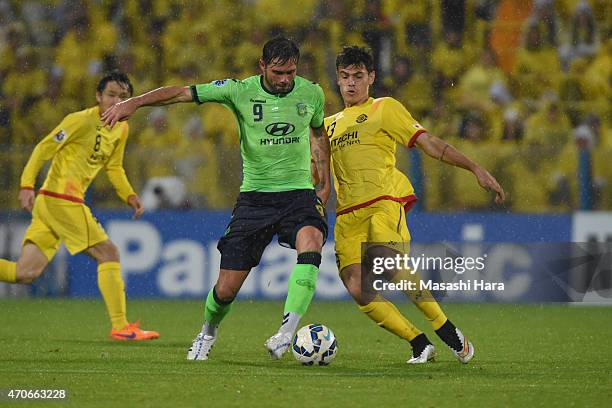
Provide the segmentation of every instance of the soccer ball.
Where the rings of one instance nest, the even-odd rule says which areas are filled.
[[[304,365],[311,365],[315,364],[322,365],[327,365],[331,363],[335,357],[338,349],[337,345],[337,341],[332,331],[327,327],[321,324],[310,324],[299,329],[293,339],[291,348],[295,359]]]

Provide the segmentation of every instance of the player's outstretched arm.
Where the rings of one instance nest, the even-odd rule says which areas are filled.
[[[101,118],[104,123],[112,128],[117,122],[126,120],[139,108],[145,106],[158,106],[184,102],[192,102],[193,98],[189,87],[171,86],[168,86],[159,88],[138,96],[127,99],[112,106],[103,113]]]
[[[324,125],[315,129],[311,127],[310,137],[311,153],[319,179],[317,186],[317,195],[325,205],[329,198],[331,191],[330,160],[330,146],[329,139],[325,130]]]
[[[416,143],[426,154],[433,158],[455,166],[463,168],[470,171],[475,175],[480,186],[488,191],[492,190],[496,192],[495,202],[500,205],[505,199],[505,193],[503,189],[494,177],[485,169],[478,164],[468,158],[452,146],[439,138],[425,132],[417,138]]]

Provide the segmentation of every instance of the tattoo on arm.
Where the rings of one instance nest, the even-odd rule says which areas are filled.
[[[317,170],[319,174],[320,182],[316,189],[323,189],[327,187],[329,183],[330,149],[329,139],[327,136],[324,126],[313,130],[311,140],[311,151]]]

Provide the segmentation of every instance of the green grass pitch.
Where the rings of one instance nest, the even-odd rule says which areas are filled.
[[[329,406],[492,407],[607,406],[612,399],[612,312],[611,308],[522,305],[444,305],[446,313],[475,342],[476,356],[469,365],[460,365],[432,331],[430,326],[412,305],[401,304],[402,311],[429,335],[439,351],[436,362],[422,366],[408,366],[405,362],[410,353],[409,345],[377,327],[349,302],[330,303],[315,301],[302,323],[322,322],[333,329],[339,341],[339,354],[329,367],[301,367],[289,354],[281,361],[271,361],[262,344],[276,329],[282,313],[282,303],[239,300],[224,323],[209,362],[185,361],[186,351],[202,320],[202,302],[196,301],[128,300],[128,311],[131,318],[142,317],[142,327],[160,330],[161,338],[157,341],[130,343],[107,340],[107,320],[101,300],[0,299],[0,389],[18,388],[37,389],[64,388],[70,393],[67,401],[35,403],[0,401],[1,406],[147,407],[230,406]]]

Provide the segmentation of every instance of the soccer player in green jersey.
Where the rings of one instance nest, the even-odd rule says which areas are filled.
[[[320,86],[296,75],[300,51],[294,41],[281,37],[277,37],[265,43],[259,65],[262,74],[241,80],[229,79],[214,81],[210,83],[181,87],[173,86],[163,87],[116,104],[101,116],[107,125],[113,126],[117,121],[126,120],[140,107],[171,104],[182,102],[216,102],[225,105],[235,114],[239,126],[241,152],[243,163],[243,180],[230,222],[218,245],[221,256],[220,272],[217,282],[207,297],[205,307],[205,323],[189,349],[187,358],[191,360],[206,360],[216,339],[218,326],[229,311],[232,303],[251,269],[259,264],[262,253],[275,234],[281,243],[297,250],[297,262],[290,276],[282,323],[277,333],[265,342],[272,359],[278,359],[288,350],[292,337],[314,294],[321,257],[321,252],[328,230],[324,208],[330,193],[330,146],[323,124],[324,95]],[[315,193],[311,172],[311,156],[320,179]]]

